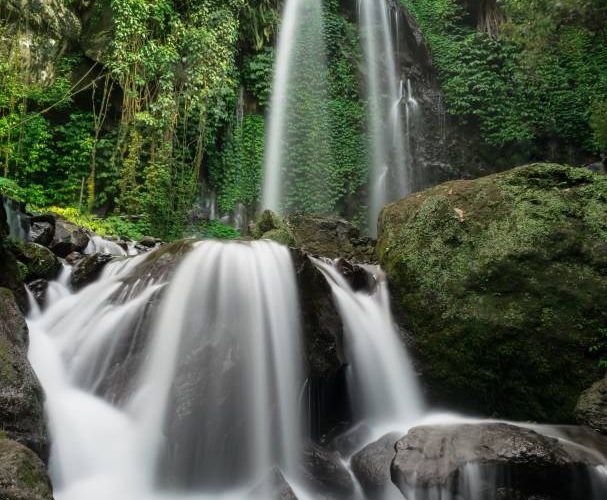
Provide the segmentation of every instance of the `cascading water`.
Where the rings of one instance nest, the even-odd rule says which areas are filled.
[[[334,264],[314,258],[314,263],[325,275],[329,283],[343,322],[346,336],[346,349],[351,371],[349,386],[357,418],[384,432],[390,428],[405,429],[421,418],[425,409],[412,367],[401,339],[398,334],[390,309],[389,296],[385,274],[377,267],[368,266],[369,272],[375,282],[372,294],[365,290],[355,291]]]
[[[118,256],[126,256],[129,252],[123,248],[115,242],[108,240],[97,235],[93,235],[90,239],[88,244],[84,251],[85,255],[90,255],[98,253],[111,255]]]
[[[371,149],[371,159],[368,196],[369,230],[372,236],[377,236],[377,219],[382,208],[391,201],[402,198],[412,191],[412,163],[410,155],[410,115],[415,112],[414,108],[417,104],[412,97],[410,81],[405,88],[398,70],[394,43],[399,37],[398,33],[400,21],[397,9],[392,17],[392,8],[387,0],[358,0],[358,6],[365,67],[368,130]],[[407,130],[403,130],[403,108],[405,109]]]
[[[27,241],[29,236],[29,220],[20,208],[19,204],[10,198],[0,195],[0,199],[2,200],[2,208],[5,212],[9,231],[9,238],[14,240]]]
[[[321,0],[286,0],[281,23],[275,66],[264,160],[263,207],[281,213],[297,210],[319,212],[328,212],[332,210],[325,185],[329,175],[329,149],[328,94],[326,57]]]
[[[298,480],[298,465],[303,428],[298,406],[302,380],[298,308],[293,266],[287,249],[271,242],[227,243],[208,241],[195,244],[166,286],[164,277],[154,278],[144,271],[146,263],[159,259],[153,254],[110,262],[100,280],[75,295],[57,283],[65,292],[54,294],[44,312],[29,319],[31,335],[30,359],[47,393],[46,407],[53,443],[51,470],[58,500],[104,499],[127,500],[194,498],[251,498],[249,491],[276,465],[294,485]],[[156,312],[149,309],[160,301]]]

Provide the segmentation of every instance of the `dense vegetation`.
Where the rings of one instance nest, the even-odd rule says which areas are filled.
[[[51,0],[64,5],[83,23],[78,41],[71,41],[56,63],[53,79],[38,82],[21,56],[18,33],[30,29],[28,18],[13,14],[1,17],[0,39],[7,41],[0,51],[0,186],[0,190],[16,192],[34,208],[55,206],[72,209],[94,221],[93,214],[109,217],[111,230],[124,235],[152,234],[169,240],[187,234],[234,235],[222,223],[208,224],[200,192],[216,192],[218,215],[232,216],[236,210],[253,212],[260,198],[266,122],[281,1],[277,0]],[[428,42],[450,113],[477,126],[492,155],[507,155],[509,165],[533,158],[563,157],[571,161],[589,161],[607,149],[607,8],[601,0],[565,0],[560,2],[508,0],[400,0],[415,16]],[[321,134],[326,140],[324,178],[315,180],[323,198],[311,197],[309,183],[291,193],[294,204],[312,212],[338,212],[357,222],[365,220],[365,187],[368,166],[364,122],[365,101],[360,97],[360,47],[351,3],[337,0],[323,2],[328,64],[327,119]],[[306,156],[292,158],[303,172],[313,171]]]
[[[599,149],[607,151],[607,5],[601,0],[568,0],[556,2],[545,0],[469,0],[401,0],[417,19],[429,44],[447,101],[450,113],[478,124],[485,141],[495,147],[506,147],[518,155],[514,162],[535,156],[556,157],[556,149],[571,162],[574,153],[581,150],[591,160]]]
[[[3,53],[0,62],[0,137],[1,175],[22,187],[22,197],[35,207],[59,206],[76,208],[80,212],[122,216],[123,221],[137,221],[136,227],[124,233],[146,232],[169,239],[182,236],[184,231],[223,236],[227,230],[219,223],[208,225],[193,210],[202,183],[217,193],[219,214],[231,214],[239,203],[252,208],[260,197],[266,109],[270,90],[278,14],[278,0],[193,0],[185,2],[177,0],[106,0],[95,2],[84,19],[81,45],[94,48],[86,53],[96,60],[92,61],[75,49],[60,59],[52,86],[31,81],[14,46]],[[340,208],[365,184],[366,172],[362,108],[358,95],[356,71],[358,49],[355,27],[340,14],[339,1],[330,1],[325,8],[330,66],[330,123],[335,124],[325,135],[330,135],[332,176],[326,188],[332,202],[329,209]]]

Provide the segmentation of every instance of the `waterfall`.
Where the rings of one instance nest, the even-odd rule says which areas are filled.
[[[297,210],[311,212],[330,212],[332,208],[325,186],[329,175],[328,167],[330,154],[329,147],[328,94],[326,57],[321,0],[287,0],[283,12],[277,47],[264,160],[263,207],[281,213]]]
[[[368,198],[369,229],[372,236],[377,236],[377,219],[382,208],[389,202],[403,197],[410,193],[412,188],[411,160],[409,150],[410,121],[409,114],[413,109],[413,104],[410,83],[406,92],[397,67],[397,52],[394,46],[394,40],[398,44],[400,19],[397,13],[391,15],[391,6],[387,0],[359,0],[358,8],[364,57],[367,101],[368,130],[371,149],[371,163],[369,177],[369,193]],[[403,131],[403,107],[407,116],[407,131]]]
[[[14,240],[27,241],[29,237],[29,231],[30,223],[28,217],[21,211],[20,204],[9,198],[1,195],[0,196],[7,220],[7,224],[9,229],[9,238]]]
[[[31,335],[30,359],[47,393],[46,406],[53,446],[50,466],[57,500],[131,500],[195,498],[252,498],[248,492],[276,465],[293,485],[298,481],[298,465],[303,431],[297,398],[302,386],[299,316],[294,271],[288,249],[272,242],[204,242],[199,242],[181,262],[168,283],[166,273],[151,273],[149,269],[164,258],[154,253],[110,262],[97,282],[75,294],[68,290],[66,272],[62,276],[61,293],[54,293],[43,312],[28,319]]]
[[[390,310],[389,295],[385,274],[377,267],[369,266],[368,270],[375,283],[372,294],[365,290],[355,291],[338,270],[334,264],[313,258],[314,263],[325,275],[329,283],[344,325],[347,355],[350,366],[349,381],[350,391],[357,418],[376,428],[385,429],[390,428],[405,429],[422,417],[424,408],[422,399],[410,361],[397,330]]]
[[[101,237],[97,235],[92,235],[87,246],[84,251],[84,254],[88,255],[97,254],[95,253],[107,254],[117,256],[126,256],[128,252],[118,244],[114,242]]]

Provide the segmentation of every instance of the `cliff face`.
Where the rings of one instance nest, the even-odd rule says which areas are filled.
[[[413,186],[415,191],[452,179],[463,178],[474,178],[498,171],[500,167],[494,161],[484,157],[478,131],[475,126],[462,124],[460,120],[449,115],[446,108],[445,99],[433,62],[431,52],[420,28],[411,14],[399,2],[395,2],[393,8],[398,10],[398,19],[400,24],[398,32],[397,55],[401,77],[404,82],[410,81],[413,96],[418,104],[417,111],[409,116],[411,150],[414,178]]]
[[[68,49],[78,41],[81,31],[81,22],[76,13],[68,8],[63,0],[6,0],[0,8],[0,16],[8,21],[0,32],[3,54],[18,59],[21,66],[31,83],[49,84],[55,76],[57,61]]]

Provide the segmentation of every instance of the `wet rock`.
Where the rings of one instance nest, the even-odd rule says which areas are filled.
[[[334,259],[341,258],[361,263],[371,263],[376,261],[374,243],[370,238],[362,236],[358,228],[349,222],[336,216],[327,216],[303,214],[293,214],[286,217],[285,223],[293,237],[296,246],[303,251],[312,255],[326,257]]]
[[[74,266],[71,278],[72,287],[76,290],[80,289],[92,283],[99,278],[105,266],[115,258],[115,257],[109,254],[93,254],[80,259]]]
[[[66,3],[61,0],[4,0],[0,5],[0,16],[7,21],[3,38],[12,39],[13,51],[12,57],[20,57],[21,70],[27,72],[28,79],[34,83],[45,85],[52,83],[56,73],[56,64],[59,57],[63,54],[70,44],[76,41],[80,34],[81,27],[79,19]]]
[[[395,445],[398,440],[402,435],[397,433],[393,433],[382,437],[377,441],[370,444],[354,455],[351,463],[353,472],[359,481],[365,492],[373,498],[379,498],[384,494],[386,490],[393,488],[390,470],[391,464],[396,454]]]
[[[146,236],[136,243],[138,244],[137,245],[147,248],[153,248],[157,246],[157,245],[161,243],[161,240],[148,236]]]
[[[337,452],[344,458],[350,457],[353,453],[360,449],[363,445],[369,441],[371,430],[367,424],[360,423],[341,433],[332,439],[330,439],[329,449]]]
[[[8,288],[13,292],[22,311],[27,310],[27,298],[20,269],[16,259],[7,240],[8,230],[7,218],[5,210],[2,204],[0,204],[0,287]]]
[[[577,421],[582,424],[586,425],[593,429],[602,433],[607,434],[607,376],[590,387],[590,388],[583,392],[578,401],[575,411]]]
[[[88,245],[90,239],[89,236],[84,229],[72,223],[65,220],[57,220],[55,228],[55,234],[50,246],[50,248],[54,253],[60,257],[65,257],[73,252],[78,252],[82,253]]]
[[[607,458],[607,435],[598,432],[587,426],[569,425],[563,426],[547,426],[556,431],[555,437],[566,439],[577,444],[598,452]],[[542,432],[540,428],[540,433]]]
[[[295,267],[301,307],[303,341],[306,354],[306,371],[308,378],[308,394],[312,418],[311,424],[313,437],[317,439],[350,419],[350,406],[347,397],[347,387],[345,377],[346,364],[343,349],[343,327],[341,318],[334,304],[331,289],[324,276],[301,251],[293,249],[291,253]]]
[[[427,500],[441,492],[458,493],[469,499],[484,491],[500,491],[501,498],[516,499],[540,498],[547,500],[571,500],[583,498],[601,498],[593,496],[591,476],[595,466],[602,464],[602,457],[572,444],[542,435],[532,430],[502,423],[471,424],[425,426],[414,428],[396,444],[396,454],[391,467],[391,477],[405,497],[413,494],[416,499]]]
[[[46,296],[49,284],[47,280],[43,279],[39,279],[31,282],[27,285],[34,298],[40,307],[44,307],[46,300]]]
[[[350,474],[343,464],[338,454],[323,448],[313,443],[309,443],[304,446],[302,462],[302,476],[309,485],[320,493],[326,493],[341,498],[347,497],[353,494],[354,490],[354,484]]]
[[[43,413],[43,392],[39,382],[27,358],[28,340],[28,330],[24,317],[17,305],[12,292],[6,289],[0,289],[0,353],[0,426],[8,437],[21,443],[36,452],[45,462],[48,457],[48,442]]]
[[[65,260],[68,264],[73,265],[77,264],[77,263],[85,257],[83,253],[77,252],[71,252],[70,254],[65,257]]]
[[[57,277],[61,269],[61,263],[55,254],[47,248],[36,243],[28,243],[24,244],[19,242],[13,244],[14,253],[19,261],[25,265],[27,270],[24,279],[29,282],[38,279],[54,280]]]
[[[44,246],[48,246],[52,242],[54,234],[54,226],[47,222],[33,222],[30,231],[30,240],[34,243],[36,243]]]
[[[53,500],[51,483],[46,471],[44,464],[31,450],[16,442],[0,436],[0,499],[5,500]]]
[[[249,495],[252,500],[298,500],[298,498],[293,491],[291,487],[278,468],[273,468],[267,476],[267,477],[262,480],[260,484],[253,489]]]
[[[476,180],[449,182],[412,195],[386,207],[381,214],[378,253],[393,290],[395,317],[411,330],[411,352],[418,361],[431,403],[467,412],[510,419],[570,423],[574,421],[574,409],[581,393],[604,374],[599,367],[599,355],[590,352],[597,332],[607,324],[607,239],[604,232],[597,231],[607,215],[607,178],[576,168],[552,164],[534,164]]]
[[[372,274],[362,267],[344,259],[339,259],[336,264],[336,268],[349,283],[352,287],[354,291],[366,290],[370,292],[375,288],[376,282]]]

